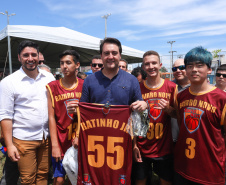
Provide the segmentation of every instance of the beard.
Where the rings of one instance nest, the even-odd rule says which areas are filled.
[[[36,67],[30,68],[29,69],[25,63],[23,66],[23,68],[29,71],[33,71],[37,69],[37,65],[34,66]]]

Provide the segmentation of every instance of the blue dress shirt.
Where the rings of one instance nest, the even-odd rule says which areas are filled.
[[[103,75],[102,71],[99,71],[95,73],[88,76],[85,80],[83,86],[82,96],[80,102],[96,103],[104,104],[108,103],[111,105],[129,105],[134,102],[138,100],[143,100],[142,97],[138,80],[132,75],[120,69],[119,68],[118,74],[111,79],[110,79]]]

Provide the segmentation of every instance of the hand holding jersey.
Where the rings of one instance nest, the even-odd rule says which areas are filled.
[[[77,114],[77,109],[79,101],[77,100],[71,100],[70,102],[69,100],[66,107],[69,114]]]
[[[130,107],[133,111],[136,110],[140,112],[145,110],[146,108],[147,110],[147,103],[144,101],[137,101],[133,102],[130,106]]]
[[[178,117],[177,116],[176,113],[176,109],[174,107],[170,106],[170,95],[168,94],[166,99],[162,99],[164,98],[160,99],[160,100],[157,105],[159,105],[154,107],[155,109],[159,109],[164,111],[169,115],[174,118]],[[177,92],[176,93],[177,95]]]

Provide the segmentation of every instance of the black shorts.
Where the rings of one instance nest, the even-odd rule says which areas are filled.
[[[185,178],[176,172],[175,171],[174,180],[174,185],[201,185],[201,184],[191,181]]]
[[[173,165],[173,157],[171,156],[166,156],[168,157],[158,158],[150,158],[142,157],[143,162],[141,163],[137,162],[135,163],[136,179],[138,180],[142,180],[146,178],[147,178],[148,174],[151,174],[152,170],[153,171],[162,179],[166,181],[172,182],[173,178],[173,172],[174,174]]]

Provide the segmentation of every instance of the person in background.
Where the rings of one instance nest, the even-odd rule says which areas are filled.
[[[216,71],[216,87],[226,92],[226,64],[222,64],[224,65],[219,66]]]
[[[51,68],[48,66],[44,64],[42,64],[38,65],[39,68],[46,71],[51,73]]]
[[[137,67],[133,69],[131,73],[133,75],[136,77],[139,83],[144,83],[142,82],[146,79],[147,75],[146,72],[141,68],[143,67]]]
[[[226,64],[222,64],[224,65],[219,66],[216,71],[216,87],[224,91],[225,93],[226,91]],[[226,166],[225,168],[225,180],[226,178]],[[226,185],[226,181],[225,184]]]
[[[77,77],[78,77],[84,80],[87,76],[84,72],[78,72]]]
[[[100,55],[94,55],[92,58],[90,66],[91,66],[91,69],[93,73],[98,72],[96,71],[100,71],[103,66],[103,62]]]
[[[182,91],[190,86],[190,82],[186,74],[184,62],[184,59],[177,59],[174,63],[172,69],[174,78],[176,78],[171,82],[173,82],[178,85],[178,93]],[[175,142],[176,143],[179,132],[179,127],[177,121],[177,119],[173,118],[171,118],[171,122],[172,134],[174,144],[175,146]]]
[[[39,63],[37,64],[41,65],[45,63],[45,60],[43,55],[39,50]]]
[[[39,60],[39,48],[36,43],[28,40],[24,40],[19,44],[18,53],[18,59],[21,63],[21,68],[1,81],[0,96],[0,119],[8,156],[12,161],[17,162],[20,174],[21,182],[22,185],[32,184],[41,185],[47,184],[50,158],[50,148],[48,122],[48,112],[46,84],[54,80],[55,80],[52,74],[38,68],[37,68]]]
[[[119,68],[125,71],[127,71],[128,66],[128,62],[124,59],[121,58],[119,62]]]

